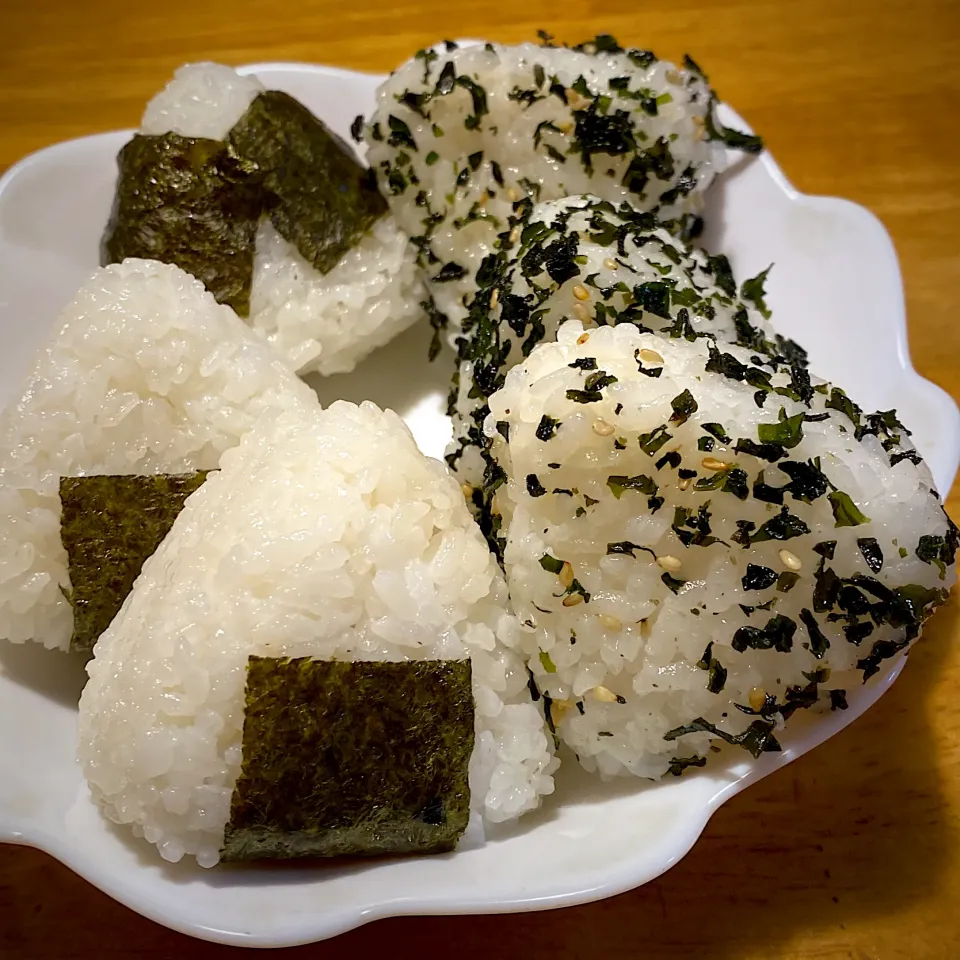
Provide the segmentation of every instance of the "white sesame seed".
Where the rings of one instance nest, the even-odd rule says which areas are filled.
[[[764,689],[759,687],[754,687],[749,691],[748,699],[750,707],[755,711],[761,710],[766,701],[766,694]]]
[[[578,301],[574,305],[572,311],[575,317],[585,323],[592,321],[593,318],[588,307],[583,303]]]
[[[682,563],[679,558],[669,555],[661,555],[663,556],[658,556],[656,562],[661,568],[669,572],[675,572],[680,570],[682,566]]]
[[[686,491],[689,487],[691,483],[690,478],[684,478],[679,481],[678,485],[680,492]]]
[[[719,460],[713,457],[706,457],[700,462],[705,469],[715,471],[727,471],[734,465],[728,462]]]
[[[802,567],[802,561],[797,556],[787,549],[781,549],[779,552],[779,557],[784,566],[793,571],[799,571]]]
[[[605,629],[616,632],[622,630],[622,622],[617,618],[607,614],[600,614],[598,618],[601,624]]]
[[[589,339],[590,334],[587,331],[579,336],[576,342],[578,345],[582,345],[586,343]]]
[[[468,499],[472,497],[473,492],[474,488],[471,484],[465,482],[461,484],[461,491],[464,497]]]
[[[676,85],[680,85],[682,81],[680,74],[675,69],[668,69],[665,73],[665,78],[668,82]]]
[[[606,437],[612,435],[615,431],[615,426],[604,420],[598,419],[593,423],[592,428],[593,432],[600,436]]]
[[[618,269],[618,263],[614,259],[610,258],[605,258],[603,262],[604,267],[609,270],[614,270]]]
[[[574,578],[573,566],[565,560],[558,575],[559,582],[566,588],[568,588],[572,585]]]
[[[560,723],[573,704],[570,700],[562,699],[554,699],[551,703],[551,718],[555,726]]]
[[[508,198],[513,202],[516,202],[520,200],[522,195],[516,188],[510,187],[507,191]]]
[[[583,597],[579,592],[565,596],[562,602],[563,606],[568,607],[577,605],[583,601]]]
[[[558,129],[563,133],[569,135],[574,131],[575,127],[574,123],[570,121],[566,121],[557,125]]]
[[[509,236],[509,240],[511,243],[515,243],[519,240],[520,236],[520,230],[519,226],[515,226],[512,230]]]
[[[694,124],[699,127],[705,127],[705,118],[699,115],[695,115],[690,118]]]
[[[599,685],[591,689],[590,693],[593,698],[602,702],[614,703],[618,701],[617,695],[607,687]]]
[[[490,300],[490,309],[494,309],[498,305],[499,299],[499,288],[494,288]]]
[[[661,355],[652,349],[643,348],[639,352],[640,359],[652,363],[663,363],[663,359]]]
[[[590,299],[590,292],[582,285],[578,284],[573,287],[573,296],[580,301],[586,301]]]

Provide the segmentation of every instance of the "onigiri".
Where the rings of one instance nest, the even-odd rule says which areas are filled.
[[[469,763],[470,805],[477,823],[505,821],[534,808],[553,789],[554,749],[531,697],[520,644],[525,637],[508,611],[505,583],[445,466],[422,455],[399,417],[368,402],[356,406],[339,400],[321,413],[296,411],[267,416],[220,460],[220,468],[187,502],[166,539],[146,564],[126,604],[98,643],[80,705],[79,756],[92,792],[108,817],[155,845],[167,861],[191,855],[204,867],[218,862],[231,814],[231,799],[243,762],[244,690],[251,658],[264,657],[353,662],[470,659],[476,741]],[[309,706],[295,722],[308,725]]]
[[[539,646],[529,663],[540,691],[551,699],[554,728],[588,770],[653,778],[706,763],[712,742],[725,741],[759,753],[781,749],[777,737],[783,722],[800,707],[845,708],[847,691],[870,679],[917,638],[924,620],[944,601],[955,580],[956,529],[942,509],[931,475],[892,411],[866,415],[841,389],[813,378],[801,367],[707,338],[667,339],[628,324],[589,330],[573,319],[561,326],[556,343],[542,343],[507,374],[504,386],[491,397],[486,431],[501,472],[492,495],[506,574],[515,610]]]
[[[422,51],[394,72],[378,90],[377,107],[364,128],[369,160],[400,227],[415,240],[437,312],[449,323],[448,339],[454,346],[476,289],[479,268],[506,229],[515,203],[525,198],[541,202],[587,192],[616,203],[627,200],[645,212],[654,211],[675,232],[687,237],[699,232],[704,192],[724,163],[723,136],[713,115],[715,96],[702,73],[689,58],[683,67],[659,60],[649,51],[622,48],[609,36],[572,48],[534,44],[457,46]],[[757,138],[741,136],[739,144],[755,151],[762,146]]]
[[[98,474],[181,474],[216,468],[221,454],[236,443],[264,411],[317,408],[316,395],[228,307],[217,304],[201,283],[174,266],[151,261],[132,260],[97,270],[61,314],[46,345],[40,349],[13,403],[0,416],[0,508],[8,523],[0,548],[0,636],[16,643],[34,639],[50,648],[69,649],[73,628],[68,560],[61,538],[60,479]]]

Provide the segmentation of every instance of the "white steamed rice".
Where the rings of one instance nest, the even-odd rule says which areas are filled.
[[[589,330],[572,320],[561,327],[557,342],[539,344],[491,398],[486,430],[509,481],[495,491],[495,510],[501,515],[506,575],[516,613],[531,631],[541,652],[529,662],[540,688],[553,699],[556,730],[588,770],[655,778],[707,757],[711,739],[750,734],[758,747],[782,724],[784,715],[830,692],[834,706],[916,636],[920,624],[954,584],[955,532],[942,510],[931,476],[892,414],[866,416],[839,391],[781,363],[751,363],[755,354],[738,347],[642,334],[631,324]]]
[[[203,867],[217,863],[241,761],[245,668],[250,655],[381,660],[472,658],[477,745],[470,766],[472,809],[488,821],[505,821],[537,806],[540,795],[552,793],[554,760],[540,713],[530,700],[523,660],[515,648],[522,635],[505,608],[507,587],[466,509],[460,491],[441,463],[423,457],[400,418],[367,402],[358,407],[340,400],[323,412],[267,417],[221,460],[220,468],[187,503],[158,551],[148,560],[126,604],[99,641],[80,705],[80,759],[95,797],[113,822],[130,825],[170,861],[192,854]]]
[[[596,44],[573,49],[525,44],[516,46],[480,45],[419,53],[395,71],[378,90],[377,107],[364,130],[369,160],[401,228],[419,241],[421,259],[436,306],[450,320],[450,342],[455,343],[475,291],[478,268],[508,225],[514,202],[526,197],[544,201],[577,194],[593,194],[614,202],[627,200],[644,211],[655,211],[682,233],[690,231],[702,207],[703,193],[723,164],[723,148],[704,135],[713,92],[700,73],[683,69],[643,51],[598,49]]]
[[[269,340],[301,374],[313,372],[326,375],[351,371],[360,360],[424,317],[421,304],[426,297],[409,242],[388,213],[327,274],[320,273],[264,219],[257,236],[249,324]],[[240,76],[232,68],[214,63],[198,63],[181,66],[170,83],[149,102],[141,123],[141,133],[158,135],[172,131],[191,137],[225,138],[264,87],[254,76]]]
[[[133,259],[98,270],[63,312],[13,401],[0,417],[0,511],[8,523],[0,547],[0,637],[16,642],[33,639],[51,648],[68,649],[74,615],[60,588],[70,588],[66,557],[60,538],[59,480],[63,475],[180,473],[215,468],[222,452],[235,444],[265,410],[316,408],[316,395],[227,307],[218,304],[199,282],[174,266]]]

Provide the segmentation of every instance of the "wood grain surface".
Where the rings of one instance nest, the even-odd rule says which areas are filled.
[[[572,43],[602,31],[672,59],[689,50],[709,73],[721,95],[752,123],[800,191],[847,196],[876,212],[894,237],[905,281],[913,359],[920,372],[960,396],[958,289],[960,282],[960,133],[960,6],[952,0],[692,0],[676,5],[604,0],[442,2],[438,0],[370,0],[354,3],[260,0],[89,0],[0,0],[0,170],[29,152],[63,139],[136,124],[145,101],[184,60],[302,60],[384,71],[441,37],[480,36],[506,42],[532,38],[539,26]],[[816,960],[909,960],[960,956],[960,617],[953,600],[934,619],[896,686],[874,709],[835,739],[735,798],[717,813],[692,852],[666,875],[640,889],[597,904],[547,913],[492,917],[411,918],[379,922],[320,945],[279,952],[287,958],[522,957],[530,959],[668,957]],[[189,940],[132,914],[37,850],[0,846],[0,958],[222,958],[240,951]],[[954,491],[949,509],[960,520],[960,500]]]

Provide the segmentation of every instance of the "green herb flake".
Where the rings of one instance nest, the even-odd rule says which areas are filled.
[[[474,714],[470,661],[351,662],[261,657],[249,657],[246,683],[242,767],[233,793],[222,853],[223,860],[361,855],[438,853],[452,850],[468,824],[470,801],[468,767],[474,744]]]
[[[625,490],[635,490],[653,497],[658,491],[658,484],[648,476],[642,474],[631,477],[624,475],[614,475],[607,478],[607,486],[618,501]]]
[[[73,609],[74,623],[70,650],[89,653],[120,609],[144,563],[155,551],[169,531],[188,497],[202,485],[208,475],[206,471],[183,475],[146,475],[62,477],[59,486],[61,505],[61,540],[67,556],[71,589],[64,592]]]
[[[689,389],[685,389],[681,394],[671,400],[671,405],[673,412],[670,418],[670,422],[680,425],[686,422],[689,418],[698,408],[698,404]]]
[[[863,514],[854,503],[848,494],[841,491],[835,491],[828,494],[835,521],[835,527],[855,526],[870,522],[870,518]]]
[[[543,415],[540,420],[535,433],[537,439],[546,442],[556,435],[557,430],[562,422],[546,415]]]
[[[539,561],[540,566],[546,571],[555,575],[560,573],[563,567],[564,561],[558,559],[548,554],[544,554]]]
[[[772,265],[772,264],[755,277],[744,281],[740,295],[743,300],[752,302],[765,319],[770,319],[771,313],[765,302],[765,295],[764,286]]]
[[[549,674],[555,674],[557,669],[552,660],[548,652],[540,650],[539,655],[539,660],[545,671]]]

